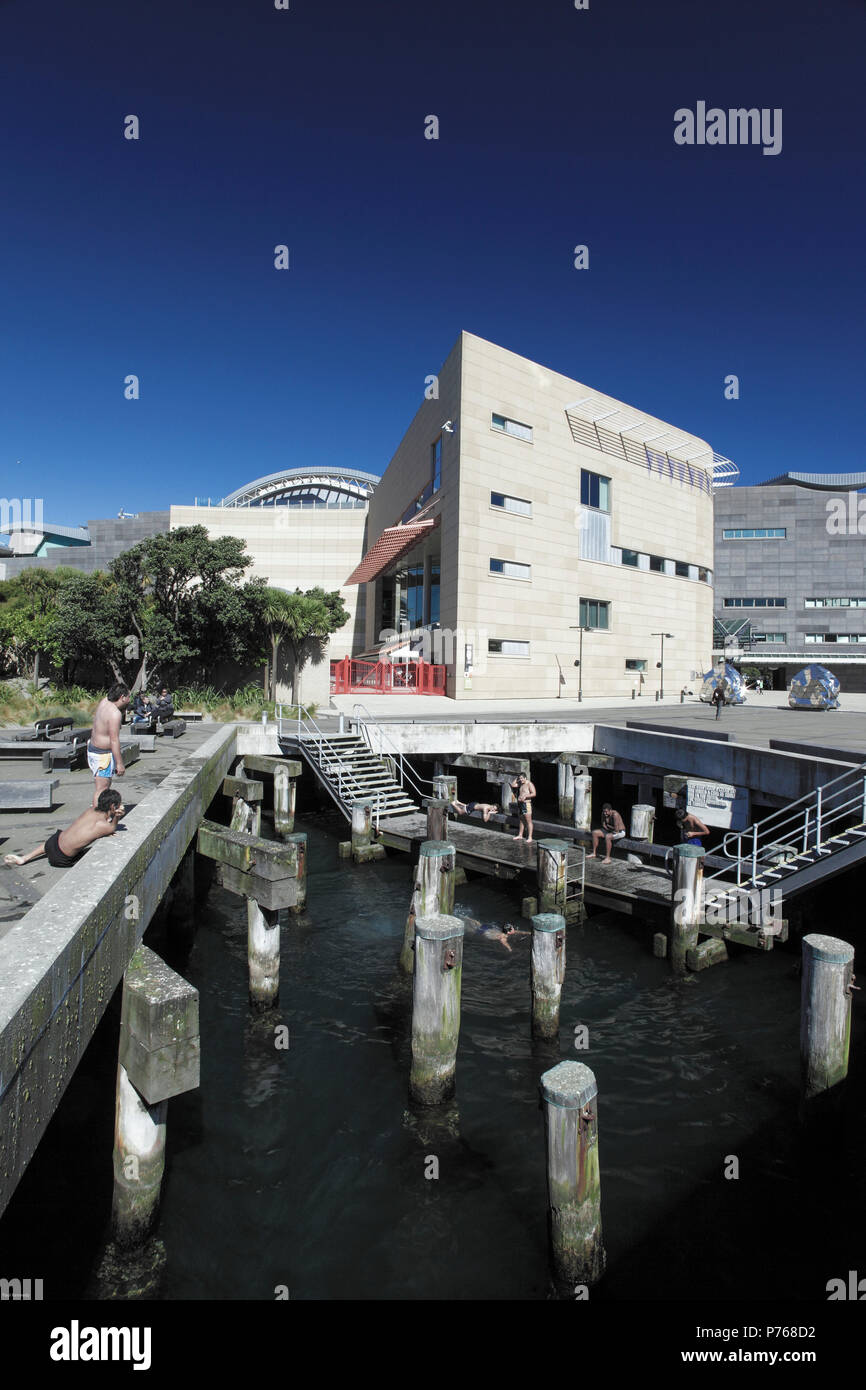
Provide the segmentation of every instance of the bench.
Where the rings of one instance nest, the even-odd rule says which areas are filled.
[[[181,711],[176,711],[176,717],[186,721],[201,721],[203,718],[203,711],[179,710]]]
[[[43,771],[50,772],[59,767],[70,769],[74,768],[77,764],[84,765],[86,758],[86,742],[79,741],[75,742],[56,742],[45,749],[43,745],[42,760]]]
[[[42,810],[53,809],[53,792],[59,785],[59,778],[48,782],[40,780],[0,781],[0,810],[6,811],[24,809]]]
[[[162,735],[174,738],[180,737],[185,733],[186,727],[185,721],[181,719],[175,719],[164,722],[160,727],[160,731]]]
[[[52,717],[35,721],[34,726],[37,731],[45,736],[49,735],[66,728],[72,728],[74,720],[70,717]]]

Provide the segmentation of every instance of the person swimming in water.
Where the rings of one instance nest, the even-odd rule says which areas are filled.
[[[464,927],[467,931],[503,945],[511,953],[510,938],[530,934],[525,931],[520,931],[510,923],[501,928],[492,923],[484,923],[466,916],[463,920]]]

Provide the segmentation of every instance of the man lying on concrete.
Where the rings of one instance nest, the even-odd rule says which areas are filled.
[[[474,802],[464,803],[456,799],[450,803],[458,813],[462,815],[471,815],[475,812],[482,812],[484,823],[488,822],[491,815],[497,813],[501,807],[488,803]]]
[[[45,855],[53,868],[70,867],[81,857],[84,850],[100,838],[114,834],[118,827],[118,822],[125,812],[120,793],[109,789],[100,793],[96,809],[88,808],[64,830],[58,830],[43,844],[26,855],[7,854],[4,861],[7,866],[22,866]]]

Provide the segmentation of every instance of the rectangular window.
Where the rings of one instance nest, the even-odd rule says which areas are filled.
[[[490,493],[490,505],[504,510],[511,513],[528,516],[532,515],[532,505],[530,501],[513,497],[495,492]]]
[[[756,642],[783,644],[787,643],[787,635],[784,633],[773,633],[769,632],[765,633],[751,631],[751,641]]]
[[[734,597],[732,598],[724,598],[723,603],[724,607],[742,607],[746,608],[767,607],[785,608],[787,604],[786,598],[778,597],[763,598],[751,597]]]
[[[436,492],[440,489],[441,481],[442,443],[441,434],[431,447],[432,492]]]
[[[530,645],[528,641],[505,639],[488,639],[488,654],[523,657],[530,657]]]
[[[610,512],[610,478],[581,468],[580,491],[581,505],[591,507],[606,512]]]
[[[579,598],[579,622],[581,627],[587,628],[609,630],[610,602],[602,601],[585,598]]]
[[[623,565],[627,565],[633,567],[638,567],[639,563],[639,553],[633,550],[623,548],[621,552],[621,561]]]
[[[530,442],[532,441],[532,427],[512,419],[493,413],[492,418],[492,427],[515,437]]]
[[[866,607],[866,598],[850,597],[819,597],[815,598],[805,598],[804,603],[805,608],[831,608]]]
[[[698,575],[699,582],[703,582],[705,583],[709,582],[709,571],[705,568],[699,566]]]
[[[664,573],[664,558],[659,556],[651,555],[649,557],[649,570],[655,572]]]
[[[675,561],[675,576],[689,578],[689,565],[685,562]]]
[[[647,668],[647,659],[625,659],[625,669],[628,671],[639,671],[644,672]]]
[[[491,573],[501,574],[507,577],[525,580],[531,580],[531,569],[529,565],[511,561],[491,558],[489,563]]]
[[[786,539],[786,528],[725,528],[722,533],[724,540],[741,539]]]

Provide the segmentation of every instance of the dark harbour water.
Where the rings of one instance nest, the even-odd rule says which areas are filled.
[[[806,1144],[796,1123],[799,1009],[798,949],[735,952],[727,964],[677,983],[651,954],[649,929],[607,913],[569,930],[560,1051],[533,1046],[529,1034],[529,937],[520,938],[512,954],[475,936],[466,939],[456,1102],[442,1111],[412,1113],[407,1100],[411,991],[395,970],[410,892],[409,860],[401,855],[358,868],[337,859],[336,843],[346,832],[334,813],[320,810],[302,818],[310,849],[308,912],[283,924],[280,1006],[272,1015],[253,1015],[246,1000],[246,912],[235,898],[215,888],[187,960],[171,960],[201,991],[202,1088],[170,1102],[167,1173],[158,1238],[138,1262],[107,1255],[117,1016],[106,1017],[0,1227],[3,1267],[45,1278],[47,1297],[273,1300],[278,1285],[293,1299],[543,1300],[552,1296],[547,1255],[545,1163],[537,1080],[561,1056],[586,1061],[597,1074],[604,1233],[609,1269],[593,1300],[826,1300],[826,1280],[866,1266],[864,1255],[864,1037],[856,1003],[846,1127]],[[519,920],[506,888],[477,878],[458,890],[458,910],[491,921]],[[590,1028],[589,1052],[572,1048],[576,1024]],[[275,1048],[275,1026],[290,1027],[290,1050]],[[739,1179],[723,1177],[728,1155],[739,1158]],[[439,1158],[439,1180],[424,1178],[430,1154]],[[809,925],[845,935],[837,920]]]

